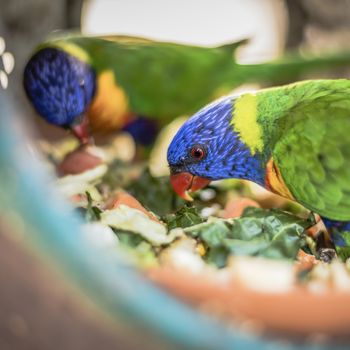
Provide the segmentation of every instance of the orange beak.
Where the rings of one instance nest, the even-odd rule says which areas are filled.
[[[209,184],[211,180],[193,175],[187,172],[181,172],[183,173],[178,173],[170,176],[170,181],[174,190],[179,196],[188,201],[192,201],[193,199],[189,194],[189,192],[194,192],[205,187]]]

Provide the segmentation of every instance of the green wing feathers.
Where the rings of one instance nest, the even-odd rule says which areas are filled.
[[[322,80],[304,82],[277,89],[272,89],[262,92],[270,97],[262,103],[263,109],[274,100],[276,109],[270,116],[271,122],[267,123],[266,119],[262,118],[266,130],[270,131],[271,152],[275,162],[278,167],[287,186],[297,201],[306,207],[325,217],[336,220],[350,220],[350,80]]]
[[[155,42],[140,38],[112,36],[107,38],[81,37],[74,37],[64,40],[81,48],[89,54],[93,66],[98,74],[104,70],[113,70],[116,82],[122,87],[128,96],[131,108],[136,114],[165,120],[169,120],[185,113],[189,114],[194,112],[215,97],[218,93],[229,92],[230,88],[236,86],[235,81],[230,78],[228,73],[234,64],[234,51],[242,42],[211,48],[185,45],[163,42]]]
[[[106,70],[113,71],[116,85],[123,90],[128,98],[130,110],[135,114],[157,119],[166,123],[180,115],[193,113],[212,100],[227,93],[238,86],[247,82],[263,82],[269,84],[288,78],[293,80],[298,73],[321,67],[325,68],[347,64],[350,60],[350,53],[336,54],[330,57],[320,58],[306,58],[298,56],[264,64],[254,65],[243,65],[237,64],[235,54],[237,49],[248,41],[243,40],[220,46],[211,48],[164,42],[158,42],[142,38],[123,36],[89,37],[70,35],[65,35],[59,39],[49,41],[38,47],[58,46],[92,65],[98,75]]]

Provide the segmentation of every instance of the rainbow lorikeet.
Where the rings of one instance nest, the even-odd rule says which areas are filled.
[[[244,41],[213,48],[198,47],[129,37],[96,37],[69,36],[46,42],[38,47],[24,69],[24,87],[29,99],[39,114],[49,123],[71,129],[82,142],[86,142],[90,134],[109,133],[114,130],[127,130],[140,142],[145,144],[150,143],[158,127],[183,114],[189,115],[211,100],[246,82],[263,82],[270,83],[294,79],[296,75],[313,69],[319,69],[348,64],[350,60],[350,53],[337,54],[326,57],[306,58],[299,56],[264,64],[242,65],[236,63],[234,52]]]
[[[187,191],[195,191],[205,186],[212,180],[235,178],[250,180],[282,196],[295,201],[322,217],[327,228],[338,232],[350,230],[350,80],[340,79],[338,80],[310,80],[279,87],[266,89],[253,93],[225,97],[205,107],[188,120],[180,129],[170,144],[167,155],[171,173],[171,180],[174,190],[185,199],[191,199]],[[337,246],[350,246],[349,234],[337,236]]]

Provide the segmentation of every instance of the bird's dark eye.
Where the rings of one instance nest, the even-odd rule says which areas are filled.
[[[203,146],[197,145],[193,147],[192,148],[190,154],[192,158],[196,160],[200,160],[204,158],[206,154],[205,148]]]

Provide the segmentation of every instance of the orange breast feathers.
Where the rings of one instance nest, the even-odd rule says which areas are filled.
[[[270,158],[270,159],[267,164],[266,168],[265,187],[272,192],[273,192],[286,198],[291,200],[295,200],[293,196],[289,190],[284,182],[281,174],[276,164],[274,163],[273,158]]]
[[[128,98],[125,92],[121,87],[117,85],[113,71],[108,70],[102,72],[98,75],[96,93],[94,98],[87,111],[88,118],[90,127],[93,133],[97,133],[104,134],[109,133],[115,130],[120,130],[132,116],[130,110]]]

